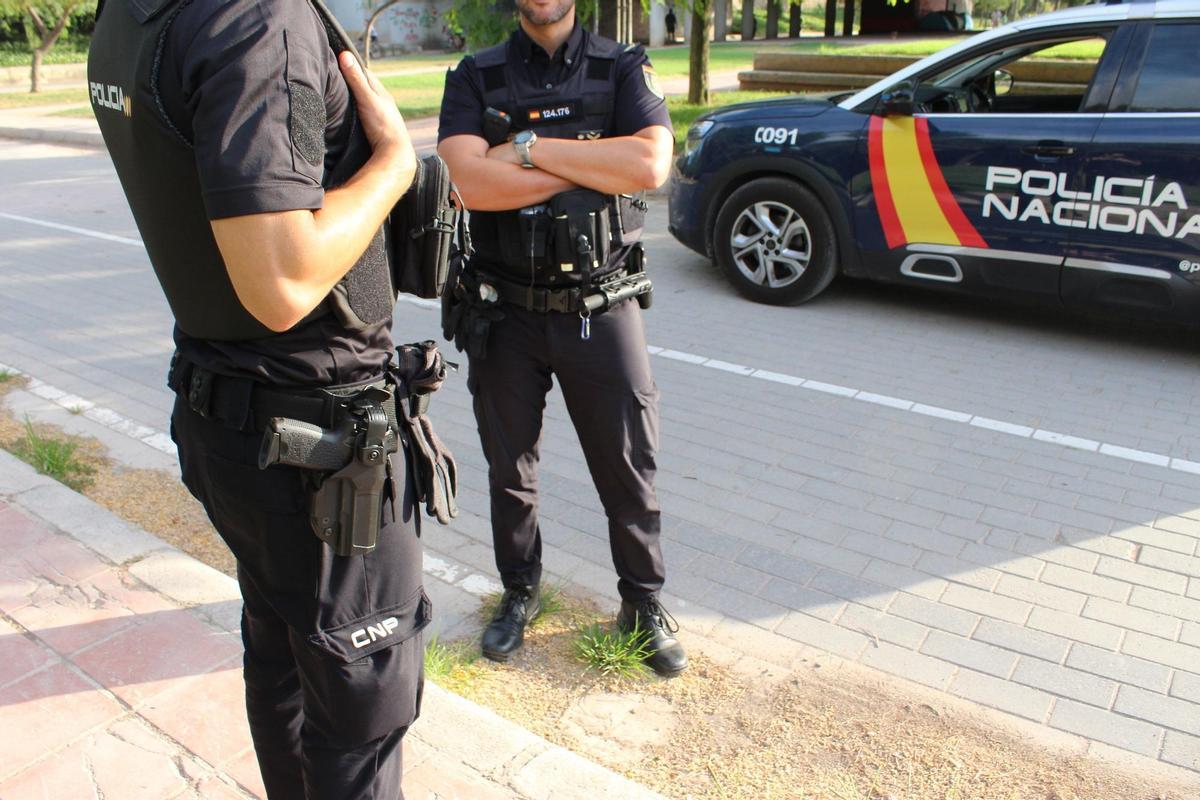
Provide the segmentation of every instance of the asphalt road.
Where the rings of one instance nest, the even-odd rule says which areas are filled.
[[[656,291],[646,326],[663,403],[660,479],[671,603],[683,611],[700,607],[716,614],[684,614],[684,620],[752,652],[758,645],[747,624],[1051,726],[1195,770],[1200,765],[1200,556],[1200,364],[1194,332],[1125,324],[841,280],[818,300],[796,309],[758,306],[736,296],[713,266],[667,235],[665,200],[652,202],[647,245]],[[162,381],[171,349],[171,321],[107,158],[101,152],[0,141],[0,361],[152,429],[164,430],[171,399]],[[614,587],[604,521],[558,392],[547,406],[541,508],[550,571],[611,599]],[[435,553],[490,575],[485,474],[462,374],[436,397],[434,419],[462,463],[462,518],[426,540]],[[437,337],[437,314],[417,304],[400,303],[395,314],[397,342]]]

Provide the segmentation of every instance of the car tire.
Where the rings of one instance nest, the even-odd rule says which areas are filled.
[[[798,304],[812,299],[828,286],[837,273],[837,241],[832,221],[822,202],[811,190],[793,180],[773,177],[756,179],[735,190],[723,204],[717,216],[714,229],[713,250],[716,260],[728,279],[741,294],[757,302],[780,305]]]

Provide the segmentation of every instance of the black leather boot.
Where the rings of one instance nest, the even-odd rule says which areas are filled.
[[[539,587],[520,587],[506,589],[501,599],[497,613],[484,631],[482,638],[482,651],[484,656],[493,661],[506,661],[522,647],[525,626],[541,612]]]
[[[679,631],[677,623],[661,605],[656,597],[650,597],[633,604],[623,600],[617,622],[618,628],[627,634],[637,628],[643,632],[645,645],[648,655],[644,662],[660,675],[669,676],[680,673],[688,667],[688,659],[683,647],[673,635]]]

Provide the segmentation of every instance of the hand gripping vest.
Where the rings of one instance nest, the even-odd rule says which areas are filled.
[[[565,80],[550,91],[530,81],[511,38],[504,43],[481,51],[474,56],[485,105],[507,113],[512,121],[511,133],[531,128],[539,137],[593,139],[611,136],[613,131],[613,114],[616,91],[616,61],[625,48],[623,44],[585,32],[581,58],[573,65]],[[529,270],[508,265],[502,254],[522,247],[514,239],[522,228],[519,210],[494,212],[472,211],[469,226],[476,260],[480,265],[529,282]],[[640,236],[640,230],[626,230],[619,246],[631,244]],[[536,144],[532,151],[536,163]]]
[[[160,66],[169,28],[177,15],[192,0],[111,0],[101,3],[89,56],[88,75],[98,122],[151,261],[181,331],[194,338],[214,340],[245,340],[275,335],[244,308],[236,296],[206,215],[191,143],[165,114],[159,94]],[[347,328],[359,329],[389,319],[395,302],[382,229],[355,265],[305,321],[333,312]],[[341,161],[324,175],[323,187],[333,188],[349,179],[370,158],[370,147],[360,127],[355,125]],[[310,0],[320,15],[335,50],[354,48],[318,0]]]

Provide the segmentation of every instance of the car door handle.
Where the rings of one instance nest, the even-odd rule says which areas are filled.
[[[1023,153],[1040,157],[1049,157],[1053,158],[1070,156],[1076,154],[1076,148],[1062,142],[1052,141],[1045,141],[1022,148]]]

